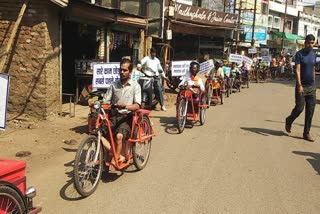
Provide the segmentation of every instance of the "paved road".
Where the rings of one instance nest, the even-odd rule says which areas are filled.
[[[68,146],[57,152],[56,157],[33,164],[33,168],[28,175],[29,182],[37,187],[39,194],[35,202],[42,205],[45,213],[181,213],[318,213],[320,208],[320,139],[319,104],[317,104],[312,131],[313,136],[317,139],[316,143],[307,142],[301,139],[303,128],[303,115],[294,123],[290,137],[284,133],[284,118],[290,112],[294,102],[293,96],[294,92],[292,84],[276,83],[252,84],[250,89],[243,89],[240,93],[234,94],[226,100],[224,105],[218,105],[209,109],[207,115],[207,121],[205,125],[185,129],[184,133],[178,135],[175,126],[174,109],[170,108],[167,113],[159,112],[153,112],[158,136],[154,139],[149,163],[143,171],[137,172],[128,171],[123,174],[111,174],[104,177],[97,190],[92,196],[80,200],[70,181],[70,174],[76,146]]]

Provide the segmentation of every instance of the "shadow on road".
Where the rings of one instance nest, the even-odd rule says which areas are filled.
[[[61,198],[68,201],[75,201],[85,198],[79,194],[74,187],[73,174],[73,172],[74,160],[71,161],[64,164],[64,165],[66,168],[66,174],[69,180],[67,180],[65,185],[61,188],[59,193]],[[62,148],[64,151],[69,152],[74,152],[74,154],[77,150],[78,149]],[[71,171],[70,169],[71,167]]]
[[[86,124],[84,125],[75,127],[70,129],[71,130],[75,132],[76,133],[82,134],[87,133],[88,133],[88,124]]]
[[[268,120],[264,120],[268,122],[279,123],[283,123],[284,125],[285,121],[282,121]],[[293,125],[296,125],[304,127],[304,124],[297,123],[293,123]],[[316,125],[312,125],[312,127],[319,128],[320,128],[320,126]]]
[[[273,135],[276,136],[288,136],[287,134],[282,131],[267,129],[263,128],[247,127],[239,127],[243,130],[253,132],[257,134],[259,134],[265,136]]]
[[[320,100],[318,99],[316,99],[316,104],[320,104]]]
[[[319,176],[320,174],[320,154],[318,153],[309,152],[299,151],[293,151],[292,153],[296,154],[297,155],[307,156],[312,157],[307,159],[307,160],[318,174]]]
[[[164,131],[169,134],[178,134],[177,123],[177,121],[175,117],[171,117],[157,116],[153,116],[153,118],[158,118],[160,122],[162,127],[164,127]]]
[[[178,128],[177,125],[177,119],[174,117],[169,117],[157,116],[153,116],[153,118],[159,118],[160,120],[161,126],[165,128],[164,131],[168,134],[179,134]],[[190,121],[186,121],[185,128],[192,128],[195,124]]]

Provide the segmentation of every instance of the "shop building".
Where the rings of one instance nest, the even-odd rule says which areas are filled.
[[[227,13],[208,9],[201,7],[201,2],[197,2],[197,4],[185,4],[178,1],[171,1],[171,6],[174,7],[174,14],[170,14],[165,12],[166,18],[170,24],[170,29],[172,32],[172,39],[171,44],[174,50],[174,60],[188,60],[199,59],[205,54],[210,54],[210,58],[222,58],[226,56],[231,47],[226,45],[226,40],[231,39],[233,30],[237,27],[238,19],[238,14]],[[170,2],[167,1],[167,7]]]
[[[83,86],[90,82],[92,77],[91,62],[119,62],[122,56],[129,56],[135,61],[145,55],[145,37],[146,19],[144,18],[145,6],[142,1],[84,1],[76,0],[72,1],[64,0],[31,0],[27,6],[10,52],[6,58],[6,63],[4,72],[9,74],[11,79],[8,111],[13,118],[25,113],[41,118],[45,118],[52,113],[60,113],[63,93],[69,93],[79,95]],[[9,0],[0,2],[1,11],[0,16],[0,39],[3,47],[7,44],[15,21],[24,2],[29,2],[22,0]]]

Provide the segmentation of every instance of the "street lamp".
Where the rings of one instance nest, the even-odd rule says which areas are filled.
[[[287,20],[286,21],[287,17],[287,1],[289,0],[285,0],[285,11],[284,15],[283,28],[282,34],[281,47],[281,51],[283,50],[284,46],[285,29],[286,22]]]

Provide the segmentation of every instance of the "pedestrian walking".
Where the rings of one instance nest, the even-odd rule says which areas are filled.
[[[315,38],[312,34],[306,36],[304,45],[306,46],[296,53],[295,59],[296,69],[296,76],[295,99],[295,106],[292,111],[290,115],[286,118],[285,125],[285,130],[290,134],[292,124],[297,117],[301,114],[306,105],[305,114],[305,121],[304,126],[303,139],[314,142],[314,140],[310,134],[310,130],[316,102],[316,97],[315,74],[316,54],[313,49]]]

